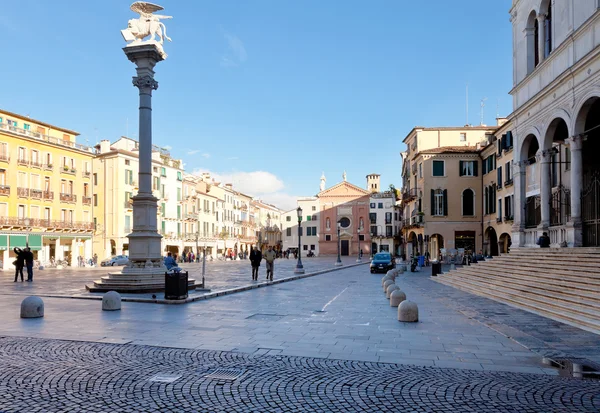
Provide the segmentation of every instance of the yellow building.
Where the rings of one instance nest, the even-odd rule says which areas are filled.
[[[15,247],[23,247],[28,243],[37,259],[43,262],[64,259],[76,266],[78,256],[88,259],[92,257],[93,210],[92,203],[92,160],[95,151],[89,147],[76,143],[77,132],[32,119],[28,117],[0,110],[0,246],[3,268],[11,269]]]

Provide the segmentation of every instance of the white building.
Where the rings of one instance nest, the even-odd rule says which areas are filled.
[[[600,162],[596,159],[600,149],[600,45],[600,0],[514,0],[510,11],[513,30],[513,109],[510,119],[514,125],[514,171],[515,204],[524,208],[515,208],[512,247],[533,247],[543,231],[548,232],[553,246],[600,246],[600,218],[598,200],[600,196]],[[512,138],[500,152],[513,150]]]
[[[318,197],[305,197],[303,198],[298,198],[297,203],[302,210],[301,233],[301,253],[304,258],[311,250],[317,257],[319,254],[319,218],[320,210]],[[283,250],[290,250],[295,251],[298,247],[298,215],[297,208],[282,214],[282,232],[283,230],[282,240]]]
[[[369,214],[369,228],[363,228],[362,231],[369,231],[372,245],[371,251],[376,252],[389,252],[393,254],[400,254],[400,234],[401,218],[399,213],[399,209],[396,205],[396,194],[391,191],[380,192],[380,175],[376,174],[371,174],[367,176],[367,187],[372,193],[370,197]]]

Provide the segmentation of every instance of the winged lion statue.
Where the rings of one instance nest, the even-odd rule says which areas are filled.
[[[158,43],[162,45],[165,39],[171,41],[166,32],[166,26],[159,20],[164,19],[171,19],[171,16],[152,14],[165,9],[162,6],[147,2],[137,1],[132,4],[130,8],[133,12],[137,13],[141,16],[136,19],[130,19],[128,23],[128,28],[121,31],[124,39],[132,44],[137,44],[144,43],[144,38],[151,36],[146,42],[154,42],[158,36]]]

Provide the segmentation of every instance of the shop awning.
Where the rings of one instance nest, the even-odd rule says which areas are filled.
[[[28,238],[29,247],[33,250],[38,250],[38,251],[42,249],[42,236],[40,235],[34,234],[30,234]]]
[[[24,235],[10,235],[9,240],[10,248],[12,249],[16,247],[23,248],[27,247],[26,246],[26,236]]]
[[[7,250],[8,248],[8,239],[7,235],[0,235],[0,250]]]

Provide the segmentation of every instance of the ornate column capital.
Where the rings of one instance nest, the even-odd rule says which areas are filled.
[[[565,141],[569,146],[569,148],[571,152],[576,151],[581,151],[583,146],[583,142],[587,137],[587,135],[583,134],[580,134],[573,136],[566,139]]]
[[[540,156],[542,164],[543,163],[550,163],[555,152],[553,149],[545,149],[547,150],[542,150],[538,152]]]
[[[158,83],[153,77],[146,75],[145,76],[137,77],[139,76],[133,77],[132,81],[133,85],[141,90],[144,89],[156,90],[158,87]]]
[[[524,161],[513,161],[513,176],[521,175],[525,175],[527,163]]]
[[[538,13],[538,15],[536,17],[539,23],[543,23],[546,19],[547,17],[547,13]]]

